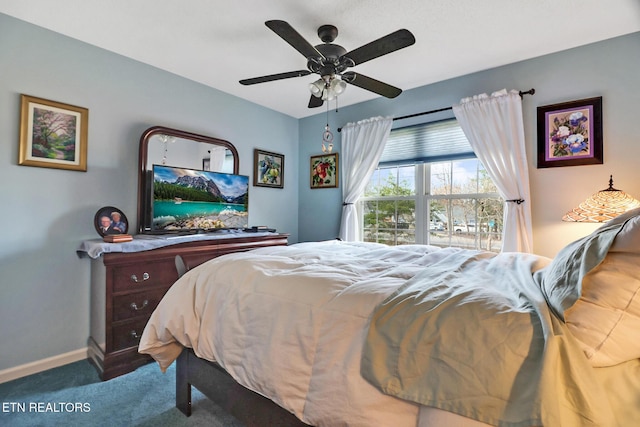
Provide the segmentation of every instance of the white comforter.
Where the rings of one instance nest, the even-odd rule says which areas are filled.
[[[267,248],[216,258],[190,271],[171,288],[153,314],[142,337],[138,351],[153,355],[164,371],[185,346],[192,348],[199,357],[219,363],[242,385],[271,399],[311,425],[387,426],[416,426],[419,407],[415,404],[382,394],[360,376],[360,360],[369,319],[375,307],[400,286],[428,265],[458,250],[419,245],[392,247],[375,244],[328,241]]]

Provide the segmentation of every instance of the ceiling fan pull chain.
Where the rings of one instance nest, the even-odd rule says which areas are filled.
[[[333,148],[333,135],[330,130],[329,123],[329,101],[327,101],[326,110],[327,118],[327,122],[323,134],[322,145],[322,149],[323,153],[331,153]],[[337,104],[337,97],[336,102]]]

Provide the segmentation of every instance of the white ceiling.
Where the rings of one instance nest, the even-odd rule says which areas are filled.
[[[314,75],[249,86],[241,86],[237,80],[306,68],[306,59],[263,24],[267,20],[278,19],[286,21],[313,45],[320,44],[316,31],[321,24],[333,24],[340,30],[335,42],[349,51],[401,28],[406,28],[415,35],[416,43],[412,46],[356,66],[353,70],[406,90],[474,72],[551,53],[640,30],[640,0],[634,0],[299,0],[47,0],[0,0],[0,12],[154,66],[297,118],[321,113],[323,109],[308,109],[308,84],[316,79]],[[375,98],[375,94],[350,85],[340,97],[340,107]]]

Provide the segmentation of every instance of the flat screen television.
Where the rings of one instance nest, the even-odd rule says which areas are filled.
[[[248,226],[249,176],[159,165],[153,165],[151,216],[151,233],[159,233],[211,231],[225,229],[241,229]]]

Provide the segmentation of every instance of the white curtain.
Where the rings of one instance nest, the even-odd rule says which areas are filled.
[[[460,104],[452,106],[454,113],[474,151],[498,189],[500,194],[506,201],[503,222],[503,236],[502,252],[516,251],[529,253],[533,252],[530,190],[523,124],[522,99],[518,92],[504,90],[489,95],[483,94],[461,100]]]
[[[342,165],[343,177],[342,181],[343,203],[342,217],[339,238],[345,241],[360,241],[359,231],[360,227],[355,204],[363,193],[370,178],[377,166],[392,126],[392,118],[376,117],[354,123],[349,123],[342,128]]]
[[[222,171],[225,159],[227,149],[224,147],[215,147],[210,149],[210,171]]]

